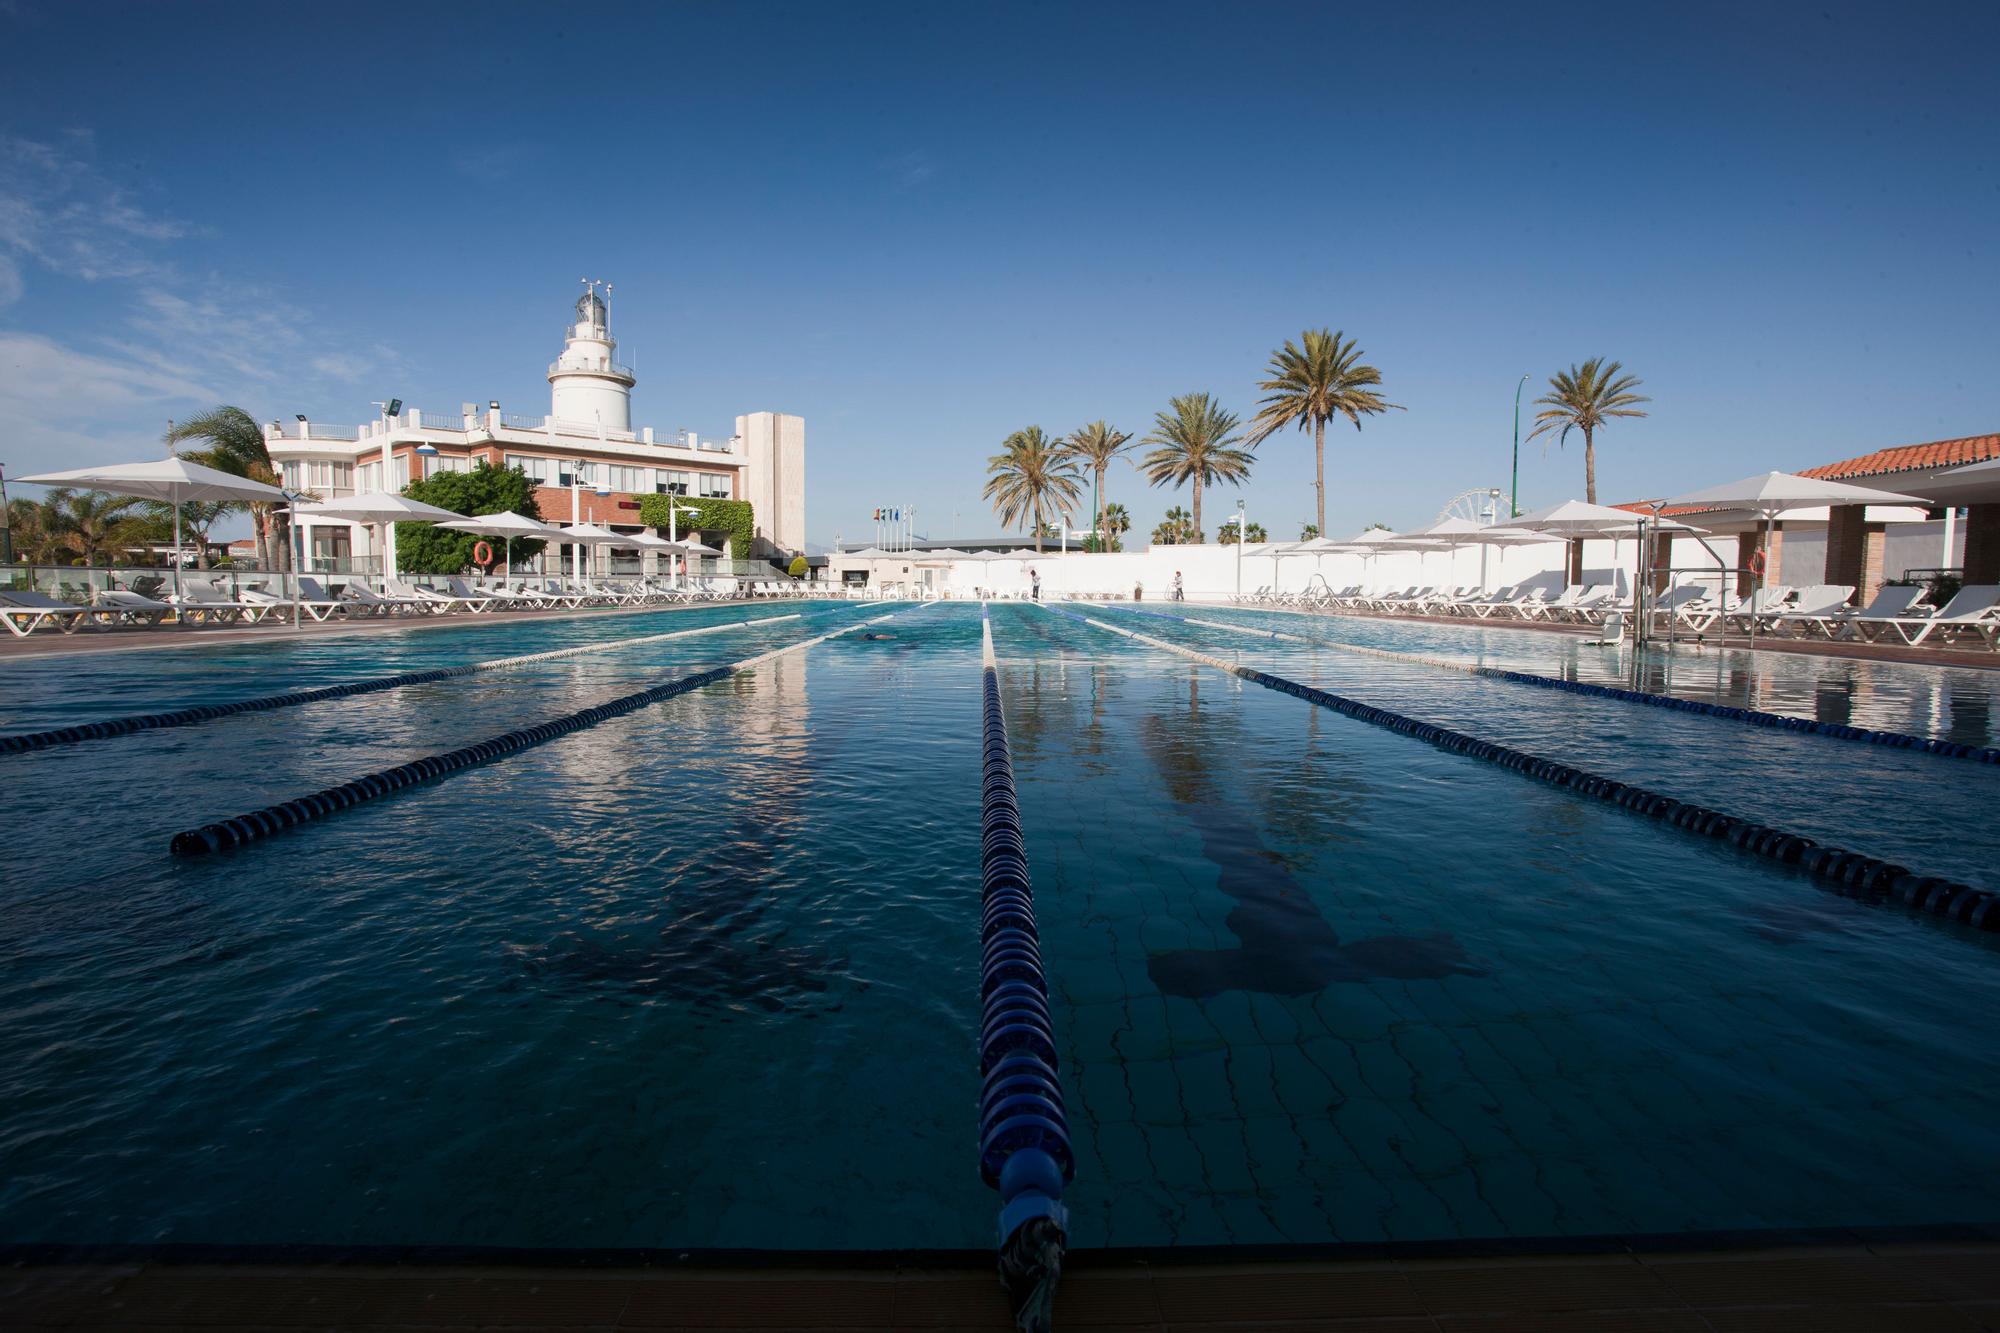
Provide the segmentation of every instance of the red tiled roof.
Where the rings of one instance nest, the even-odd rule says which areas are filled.
[[[1965,465],[2000,457],[2000,434],[1988,434],[1926,443],[1886,448],[1854,458],[1802,470],[1800,475],[1825,479],[1841,479]]]

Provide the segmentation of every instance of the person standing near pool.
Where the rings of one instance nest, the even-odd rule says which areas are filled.
[[[1039,602],[1041,598],[1041,583],[1039,571],[1030,569],[1032,600]]]
[[[1184,601],[1183,579],[1181,571],[1175,570],[1172,587],[1172,600],[1177,602]]]

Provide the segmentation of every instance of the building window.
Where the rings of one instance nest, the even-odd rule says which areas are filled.
[[[280,463],[281,484],[284,488],[295,492],[301,489],[301,463],[297,460],[285,460]]]
[[[647,479],[650,469],[628,466],[613,466],[611,470],[611,490],[630,494],[641,493],[647,489]]]
[[[410,482],[410,456],[406,454],[398,454],[392,458],[393,463],[394,489],[399,491]]]
[[[657,478],[655,488],[658,494],[686,495],[690,493],[691,474],[683,471],[659,469],[654,471]]]
[[[532,481],[545,485],[550,484],[552,475],[551,460],[539,457],[509,454],[505,456],[505,466],[511,469],[518,468]]]
[[[696,475],[700,488],[698,492],[700,497],[726,499],[731,496],[731,484],[729,476],[725,474],[703,472]]]

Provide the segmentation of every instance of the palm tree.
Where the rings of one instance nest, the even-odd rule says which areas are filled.
[[[1103,506],[1100,520],[1106,540],[1104,548],[1113,551],[1122,551],[1122,535],[1131,529],[1131,519],[1127,509],[1123,504],[1111,503]]]
[[[1192,542],[1201,542],[1201,509],[1203,488],[1220,480],[1239,485],[1248,475],[1253,454],[1235,447],[1241,440],[1235,433],[1240,420],[1204,392],[1181,395],[1170,400],[1168,411],[1156,414],[1154,429],[1142,443],[1158,446],[1141,461],[1141,468],[1154,486],[1192,484]]]
[[[1262,524],[1255,520],[1249,520],[1245,526],[1244,542],[1249,543],[1261,543],[1268,540],[1268,532]],[[1237,540],[1236,534],[1237,520],[1233,515],[1219,527],[1217,534],[1217,544],[1235,544]]]
[[[60,512],[48,502],[25,498],[16,498],[8,501],[8,522],[16,559],[32,563],[54,563],[63,547]]]
[[[1651,399],[1633,392],[1642,382],[1632,375],[1620,375],[1621,363],[1596,357],[1550,377],[1550,393],[1536,400],[1536,405],[1543,407],[1528,438],[1532,439],[1560,426],[1558,444],[1564,443],[1571,430],[1581,430],[1585,441],[1586,501],[1596,504],[1594,433],[1612,418],[1648,416],[1636,406]]]
[[[1108,544],[1103,541],[1102,522],[1105,473],[1110,463],[1130,446],[1131,436],[1107,425],[1102,419],[1077,430],[1063,443],[1066,452],[1094,474],[1097,513],[1093,517],[1091,549],[1104,549]]]
[[[1151,540],[1154,545],[1174,545],[1189,544],[1194,530],[1192,520],[1187,510],[1179,506],[1168,508],[1163,517],[1163,522],[1152,531]]]
[[[270,456],[263,430],[243,408],[223,405],[172,427],[165,438],[171,445],[196,440],[205,447],[185,453],[196,462],[271,485],[283,484]],[[267,502],[251,502],[246,506],[252,515],[260,569],[283,570],[290,568],[289,517]]]
[[[102,554],[125,544],[131,539],[138,499],[112,496],[100,491],[77,491],[67,488],[57,488],[48,493],[49,524],[59,547],[80,556],[85,566],[94,566]]]
[[[1304,331],[1298,344],[1289,341],[1272,357],[1259,389],[1267,391],[1246,441],[1252,448],[1284,427],[1313,428],[1315,451],[1316,527],[1325,528],[1324,441],[1326,423],[1341,416],[1351,420],[1359,432],[1362,417],[1402,407],[1384,401],[1375,388],[1382,382],[1379,370],[1360,361],[1361,353],[1356,341],[1323,329]]]
[[[1300,541],[1308,541],[1318,538],[1321,532],[1320,527],[1314,523],[1305,523],[1302,527]]]
[[[1043,532],[1052,514],[1066,519],[1078,502],[1081,486],[1077,466],[1064,447],[1051,440],[1038,425],[1012,433],[1003,444],[1003,452],[989,458],[989,477],[983,491],[1003,523],[1010,526],[1025,517],[1034,533],[1036,552],[1042,551]]]

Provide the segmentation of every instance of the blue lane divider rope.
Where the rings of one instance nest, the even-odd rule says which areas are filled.
[[[1000,1192],[999,1267],[1013,1301],[1016,1325],[1027,1333],[1041,1333],[1051,1327],[1053,1297],[1063,1258],[1068,1218],[1060,1196],[1075,1170],[1058,1065],[989,617],[982,607],[983,677],[982,862],[982,980],[980,1168],[983,1179]]]
[[[526,728],[514,730],[456,750],[421,758],[281,803],[177,833],[170,841],[170,852],[180,856],[199,856],[238,847],[409,787],[498,759],[716,682],[778,656],[803,649],[892,617],[892,612],[731,664],[702,671]]]
[[[1968,759],[1979,763],[2000,764],[2000,747],[1981,746],[1913,734],[1803,718],[1603,684],[1567,680],[1521,671],[1464,663],[1286,633],[1269,629],[1121,608],[1126,613],[1152,616],[1204,627],[1289,640],[1313,646],[1460,671],[1482,677],[1737,721],[1756,726],[1915,751],[1941,757]]]
[[[1986,932],[2000,932],[2000,896],[1945,878],[1918,874],[1905,867],[1654,792],[1363,703],[1092,618],[1053,608],[1045,608],[1099,629],[1193,659],[1275,691],[1284,693],[1353,718],[1420,739],[1446,751],[1479,758],[1544,782],[1609,803],[1802,870],[1848,896],[1893,901],[1915,911],[1956,921]]]
[[[43,731],[0,735],[0,754],[27,752],[150,730],[188,726],[243,713],[267,711],[446,680],[486,671],[786,620],[802,618],[796,613],[781,616],[757,617],[653,635],[617,639],[449,667],[413,671],[278,694],[97,721]]]

